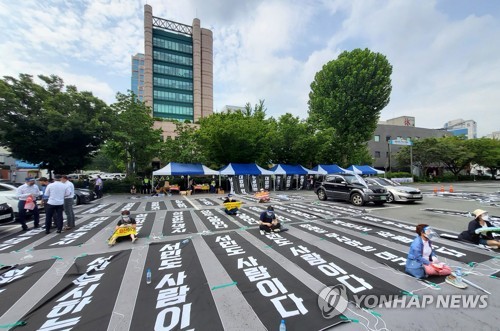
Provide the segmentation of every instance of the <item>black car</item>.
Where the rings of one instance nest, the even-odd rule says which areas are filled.
[[[9,204],[5,203],[1,203],[0,206],[0,224],[3,224],[13,222],[15,219],[15,217],[13,209]]]
[[[75,192],[74,199],[75,205],[85,204],[89,203],[97,198],[94,191],[88,189],[80,188],[75,188]]]
[[[355,174],[336,174],[334,175],[327,175],[323,181],[316,181],[314,191],[320,200],[326,200],[329,198],[333,200],[341,200],[348,201],[357,206],[361,206],[369,202],[372,202],[377,205],[383,205],[387,200],[387,190],[383,187],[379,185],[370,185],[365,182],[362,177]]]

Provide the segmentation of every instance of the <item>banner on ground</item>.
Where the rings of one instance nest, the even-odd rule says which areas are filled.
[[[195,213],[210,231],[229,230],[233,229],[237,229],[240,227],[237,225],[226,216],[214,210],[204,209],[206,210],[195,210]]]
[[[197,231],[190,211],[171,211],[166,213],[165,220],[163,226],[163,235],[174,235],[196,233]]]
[[[153,244],[149,245],[145,268],[151,270],[151,283],[147,284],[144,270],[140,282],[141,282],[131,323],[130,330],[204,330],[208,328],[214,330],[222,330],[223,328],[217,309],[197,254],[191,241],[187,239],[182,241],[175,241]]]
[[[146,203],[145,211],[155,211],[166,210],[168,209],[165,202],[163,201],[151,201]]]

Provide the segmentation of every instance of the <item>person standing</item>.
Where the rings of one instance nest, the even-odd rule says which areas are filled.
[[[38,208],[36,204],[36,198],[42,194],[37,185],[35,185],[35,178],[27,177],[24,184],[17,188],[16,196],[19,199],[18,204],[18,211],[19,221],[21,224],[23,232],[28,230],[26,223],[26,212],[25,207],[26,201],[30,196],[35,203],[35,207],[32,211],[34,219],[34,228],[39,228],[39,212]]]
[[[101,198],[102,197],[103,187],[103,181],[100,176],[101,175],[98,175],[95,182],[94,190],[96,194],[97,198]]]
[[[50,234],[51,225],[51,221],[54,214],[56,223],[57,233],[61,233],[63,225],[63,210],[65,197],[68,197],[70,194],[70,188],[66,185],[61,182],[61,176],[56,174],[54,183],[49,184],[45,190],[45,194],[48,198],[47,204],[45,224],[45,230],[46,234]]]
[[[64,211],[66,215],[66,225],[63,230],[68,230],[74,227],[75,227],[75,217],[73,209],[74,199],[75,190],[74,185],[68,178],[65,174],[61,178],[61,182],[70,188],[70,195],[65,197],[64,202]]]

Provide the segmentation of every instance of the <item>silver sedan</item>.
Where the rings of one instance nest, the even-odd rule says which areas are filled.
[[[373,184],[380,185],[386,188],[389,194],[387,198],[387,202],[408,202],[421,201],[423,198],[421,191],[418,189],[413,187],[403,186],[400,184],[385,178],[373,177],[364,178],[367,183]]]

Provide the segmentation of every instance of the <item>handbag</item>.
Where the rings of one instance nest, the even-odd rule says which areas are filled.
[[[35,203],[32,196],[29,196],[26,200],[24,207],[24,209],[29,210],[33,210],[35,207]]]

